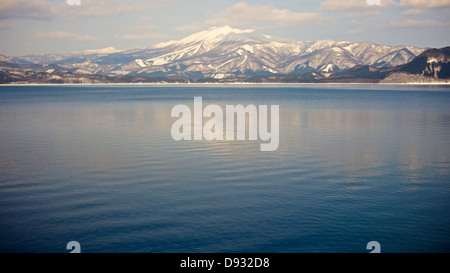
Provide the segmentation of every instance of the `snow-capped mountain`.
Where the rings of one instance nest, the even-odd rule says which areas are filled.
[[[413,79],[417,80],[418,77],[422,82],[426,82],[430,79],[450,79],[450,47],[446,47],[439,49],[430,49],[422,53],[409,63],[399,66],[394,69],[394,73],[391,73],[383,82],[409,82]]]
[[[16,62],[28,62],[42,65],[47,64],[57,65],[61,67],[80,74],[132,75],[148,75],[155,76],[197,78],[211,77],[219,79],[227,77],[276,74],[303,73],[314,71],[328,72],[344,70],[360,65],[367,65],[380,68],[392,67],[408,63],[426,49],[409,46],[386,46],[365,42],[356,43],[327,40],[312,42],[293,41],[264,35],[250,29],[244,30],[224,26],[211,28],[191,35],[180,40],[161,43],[148,48],[120,51],[113,48],[75,53],[59,54],[48,54],[16,58]]]
[[[113,47],[109,47],[105,48],[99,49],[80,51],[81,52],[59,53],[43,54],[35,55],[28,55],[12,59],[18,63],[27,64],[37,64],[41,65],[56,64],[60,63],[68,66],[73,63],[81,63],[92,59],[96,59],[100,57],[115,53],[121,52],[121,50],[118,50]]]

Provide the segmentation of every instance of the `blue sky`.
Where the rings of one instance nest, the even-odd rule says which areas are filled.
[[[213,26],[229,25],[241,29],[254,29],[265,34],[302,41],[311,41],[328,39],[354,42],[367,41],[388,45],[411,45],[421,47],[442,47],[450,45],[450,0],[381,0],[380,5],[376,5],[377,0],[291,0],[265,1],[165,0],[80,0],[81,5],[69,5],[66,0],[0,0],[0,54],[15,56],[60,52],[70,52],[103,48],[111,46],[121,50],[148,47],[160,42],[178,39]]]

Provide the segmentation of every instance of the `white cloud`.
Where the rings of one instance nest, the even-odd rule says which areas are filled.
[[[306,13],[293,12],[287,9],[279,9],[275,8],[271,5],[250,5],[244,2],[241,2],[227,8],[223,11],[215,14],[214,18],[206,21],[206,24],[211,25],[239,25],[252,24],[262,22],[273,23],[280,26],[312,24],[321,24],[319,23],[329,22],[329,18],[314,12],[304,12]]]
[[[180,31],[194,31],[201,30],[206,28],[205,24],[193,23],[194,24],[187,25],[183,25],[175,28],[175,30]]]
[[[418,9],[414,8],[415,9],[409,9],[402,13],[405,15],[415,15],[422,14],[423,12],[423,10],[422,9]]]
[[[406,20],[402,21],[395,21],[391,22],[384,27],[403,28],[409,28],[432,27],[436,27],[449,26],[450,24],[450,23],[444,23],[433,20]]]
[[[57,14],[57,10],[56,6],[52,4],[45,0],[0,0],[0,19],[23,18],[35,19],[40,20],[46,20],[54,18]]]
[[[346,32],[349,34],[354,34],[362,32],[362,30],[360,29],[351,29]]]
[[[392,0],[380,0],[381,5],[369,5],[366,0],[325,0],[320,4],[320,9],[324,10],[339,11],[350,11],[361,10],[374,9],[388,6],[393,5],[406,8],[433,8],[450,7],[450,0],[402,0],[398,1]]]
[[[0,29],[10,29],[11,27],[11,26],[4,23],[0,22]]]
[[[148,24],[148,22],[153,20],[149,17],[141,17],[137,23],[127,28],[126,32],[128,33],[124,34],[116,34],[115,37],[118,38],[125,40],[138,40],[159,39],[168,38],[169,36],[165,34],[163,34],[155,33],[154,31],[159,28],[159,26],[154,24]]]
[[[140,23],[144,23],[148,22],[153,21],[153,18],[148,16],[144,16],[146,17],[141,17],[139,20]]]
[[[116,15],[125,14],[146,9],[159,7],[161,5],[154,1],[132,0],[82,0],[80,5],[73,5],[73,6],[62,3],[59,7],[60,15],[64,15],[77,18],[92,17],[107,17]]]
[[[140,24],[139,25],[135,25],[131,26],[127,29],[127,31],[132,32],[145,32],[152,31],[159,28],[157,25],[152,24],[148,25],[144,25]]]
[[[165,34],[153,33],[149,33],[139,34],[134,33],[130,34],[117,35],[114,37],[119,38],[125,40],[146,40],[159,39],[163,39],[170,38],[170,36]]]
[[[402,8],[407,8],[407,10],[402,14],[407,15],[414,15],[421,14],[425,11],[429,10],[433,10],[445,8],[449,8],[450,6],[450,0],[400,0],[400,3],[394,2],[394,4]]]
[[[365,0],[324,0],[319,7],[320,10],[326,11],[337,12],[341,12],[345,18],[350,19],[358,18],[362,18],[366,21],[368,17],[380,16],[381,12],[392,0],[381,0],[380,5],[371,5]]]
[[[386,6],[388,1],[381,1],[381,5],[369,5],[367,1],[365,0],[326,0],[321,3],[321,4],[319,8],[323,10],[338,11],[342,11],[355,12],[355,10],[370,10],[379,9],[380,7],[384,7]]]
[[[35,36],[36,38],[45,39],[63,40],[68,41],[89,41],[96,40],[96,38],[88,35],[82,35],[65,31],[55,31],[53,32],[38,32]]]
[[[94,17],[106,17],[123,14],[130,13],[147,9],[148,10],[159,8],[165,4],[164,1],[125,0],[82,0],[80,5],[71,5],[67,4],[66,0],[62,0],[55,2],[51,2],[47,0],[0,0],[0,19],[21,18],[26,18],[42,20],[52,19],[58,16],[61,17],[77,18]]]
[[[435,8],[450,7],[450,0],[400,0],[400,3],[397,4],[398,6],[410,8]]]

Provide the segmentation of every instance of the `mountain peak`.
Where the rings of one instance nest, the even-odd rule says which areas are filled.
[[[252,29],[240,30],[242,29],[233,28],[228,25],[218,27],[210,27],[209,29],[195,33],[180,40],[176,41],[172,41],[164,43],[160,43],[154,47],[162,47],[174,44],[192,44],[202,42],[210,43],[213,44],[221,41],[229,35],[234,34],[242,34],[251,33],[255,31]]]
[[[183,43],[208,42],[213,43],[217,42],[221,40],[228,35],[233,34],[239,34],[250,33],[254,31],[253,29],[241,30],[242,29],[233,28],[227,25],[226,26],[218,27],[212,27],[207,30],[196,33],[189,36],[179,41]]]
[[[208,30],[204,31],[204,32],[215,35],[227,35],[231,33],[238,33],[236,34],[245,33],[249,33],[254,31],[253,29],[249,29],[243,30],[235,28],[230,27],[229,25],[224,25],[226,26],[216,27],[210,27]]]
[[[88,54],[109,54],[114,53],[121,52],[121,50],[118,50],[111,46],[110,47],[102,48],[103,49],[87,50],[86,50],[81,53]]]

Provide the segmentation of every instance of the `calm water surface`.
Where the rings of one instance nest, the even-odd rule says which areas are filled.
[[[289,86],[285,85],[255,86],[181,86],[0,86],[0,252],[66,252],[67,241],[79,241],[83,252],[368,252],[365,245],[370,241],[380,241],[382,252],[450,252],[450,87],[358,86]],[[175,118],[171,118],[171,108],[178,104],[193,105],[193,96],[203,96],[203,105],[252,104],[280,105],[280,145],[276,152],[260,152],[260,141],[174,141],[169,133]]]

